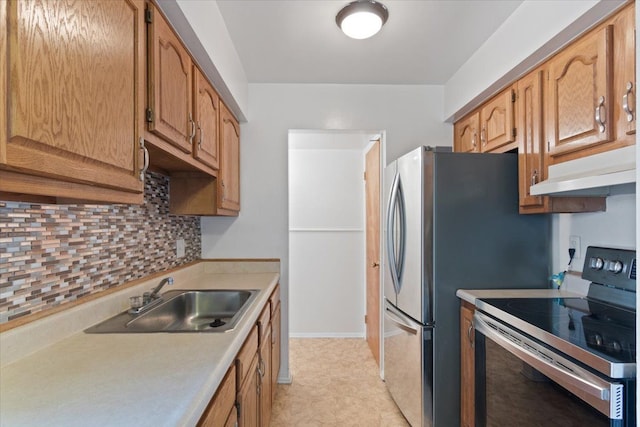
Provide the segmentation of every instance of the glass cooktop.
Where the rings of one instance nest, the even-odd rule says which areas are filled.
[[[481,299],[478,308],[514,327],[540,340],[551,347],[556,348],[574,357],[580,358],[568,351],[572,345],[614,364],[635,364],[636,360],[635,311],[588,299],[578,298],[501,298],[499,299]]]

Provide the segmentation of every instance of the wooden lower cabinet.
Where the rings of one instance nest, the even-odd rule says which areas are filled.
[[[280,304],[279,295],[273,310],[271,324],[272,324],[271,347],[272,351],[271,360],[271,380],[272,384],[271,389],[272,396],[271,398],[272,404],[274,401],[277,387],[276,386],[280,368],[280,362],[281,358],[280,354],[281,338],[281,334],[280,330],[281,326],[281,304]],[[272,307],[274,306],[272,296]]]
[[[235,362],[229,369],[198,423],[198,427],[268,427],[270,423],[271,412],[280,362],[280,324],[281,320],[280,295],[278,284],[265,305],[256,323],[247,337],[236,357]]]
[[[259,355],[260,359],[259,374],[260,374],[259,395],[260,416],[259,421],[261,426],[269,426],[271,417],[272,399],[272,382],[271,378],[272,372],[272,347],[271,342],[272,332],[271,323],[269,322],[265,332],[261,339]]]
[[[259,391],[260,375],[258,371],[259,356],[256,352],[252,359],[243,382],[237,394],[238,424],[241,427],[256,427],[260,426],[259,419]]]
[[[475,358],[473,316],[474,312],[473,306],[463,301],[460,311],[460,324],[461,328],[460,332],[461,358],[461,415],[461,427],[474,427],[475,423]]]
[[[230,413],[224,426],[225,427],[238,427],[238,421],[237,410],[234,405],[232,409],[231,413]]]
[[[237,419],[237,415],[235,406],[236,394],[236,367],[232,364],[215,394],[201,418],[198,424],[199,427],[225,427],[235,425],[235,422],[229,424],[229,418]]]

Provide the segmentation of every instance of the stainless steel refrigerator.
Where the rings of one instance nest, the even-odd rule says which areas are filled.
[[[455,295],[456,289],[535,288],[548,287],[550,259],[550,223],[547,215],[518,215],[518,187],[517,154],[486,154],[452,153],[449,147],[420,147],[391,163],[384,171],[386,210],[384,225],[384,289],[385,305],[384,328],[384,376],[388,389],[404,415],[413,427],[426,426],[447,427],[460,425],[460,345],[459,300]]]

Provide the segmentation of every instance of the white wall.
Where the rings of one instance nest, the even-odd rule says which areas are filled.
[[[364,215],[364,149],[289,149],[289,221],[290,337],[364,337],[364,309],[365,289],[364,270],[365,254]],[[305,136],[292,134],[289,139],[291,148],[291,141]],[[324,134],[329,142],[332,138],[332,134]],[[358,136],[350,135],[360,140]]]
[[[581,240],[580,254],[581,258],[575,258],[572,264],[574,271],[583,271],[584,257],[587,246],[594,246],[617,247],[631,249],[636,249],[636,204],[635,183],[614,189],[606,201],[607,205],[606,212],[571,214],[553,214],[552,219],[552,245],[553,267],[554,272],[565,270],[568,262],[569,236],[579,236]]]
[[[623,0],[525,0],[498,29],[445,84],[444,118],[448,119],[461,117],[489,96],[495,93],[507,84],[517,79],[585,30],[623,4]]]
[[[230,37],[216,1],[172,0],[158,0],[158,4],[173,26],[227,105],[242,122],[247,117],[248,103],[248,83],[245,72],[239,57]]]
[[[287,338],[289,329],[289,268],[287,172],[288,168],[288,129],[380,129],[386,131],[386,159],[391,160],[419,145],[452,145],[452,126],[442,122],[443,88],[437,86],[329,85],[249,84],[249,113],[252,120],[241,125],[241,212],[238,218],[202,218],[202,257],[273,257],[281,259],[281,280],[283,304],[283,336]],[[288,354],[288,342],[284,338],[281,380],[289,377]]]

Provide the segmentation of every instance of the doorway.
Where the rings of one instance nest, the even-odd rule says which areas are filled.
[[[369,264],[367,250],[365,176],[366,155],[377,142],[378,157],[377,162],[380,167],[383,138],[383,132],[357,131],[290,130],[289,135],[289,221],[290,337],[350,337],[365,338],[376,334],[368,324],[376,323],[379,337],[379,288],[376,313],[370,313],[366,287]],[[379,348],[373,355],[379,361]],[[379,236],[375,245],[379,251]]]

